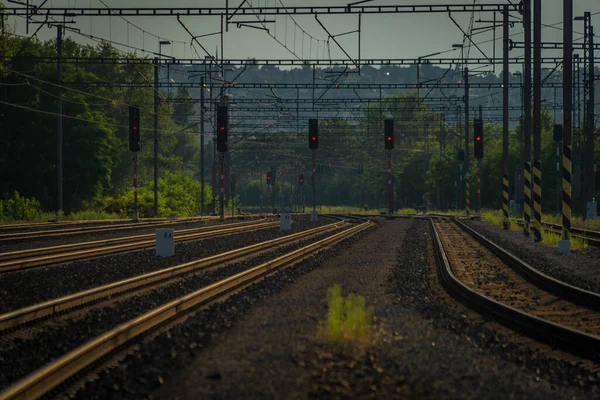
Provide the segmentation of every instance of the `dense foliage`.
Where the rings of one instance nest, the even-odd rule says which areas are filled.
[[[128,65],[71,64],[66,62],[63,67],[63,103],[63,177],[64,209],[66,213],[88,209],[115,208],[114,200],[125,197],[132,192],[133,176],[132,156],[128,149],[128,105],[140,105],[142,149],[138,156],[138,169],[142,200],[151,197],[150,187],[153,176],[153,91],[146,83],[152,81],[152,69],[148,64]],[[35,56],[56,56],[55,41],[42,42],[35,39],[28,41],[18,37],[8,36],[0,45],[2,52],[14,58],[2,65],[2,87],[0,98],[0,194],[10,194],[15,191],[27,198],[35,199],[43,210],[56,210],[57,106],[56,64],[36,62]],[[177,171],[178,191],[164,182],[160,200],[160,215],[186,215],[199,212],[199,203],[191,204],[189,197],[200,191],[199,184],[190,177],[197,173],[198,146],[197,134],[186,117],[192,114],[191,106],[176,106],[161,100],[159,113],[160,177],[168,181],[175,179]],[[106,43],[90,46],[80,45],[66,38],[63,43],[64,57],[93,57],[102,58],[119,57],[120,53]],[[133,84],[127,87],[102,86],[102,82],[121,82]],[[141,203],[145,215],[147,203]],[[180,193],[189,193],[188,197],[182,197]],[[136,83],[145,87],[135,87]]]

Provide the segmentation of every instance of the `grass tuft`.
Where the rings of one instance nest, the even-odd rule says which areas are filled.
[[[327,290],[328,310],[327,321],[321,323],[319,334],[321,338],[333,344],[342,345],[365,345],[370,339],[371,328],[373,317],[373,307],[367,307],[366,302],[364,297],[355,294],[351,294],[345,299],[343,295],[341,286],[337,284]]]
[[[485,222],[500,228],[503,228],[503,210],[488,210],[482,212],[482,220]],[[513,230],[514,221],[509,220],[509,229]]]

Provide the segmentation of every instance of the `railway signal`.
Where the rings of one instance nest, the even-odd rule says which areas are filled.
[[[318,138],[319,133],[318,120],[316,119],[309,119],[309,149],[314,150],[318,149],[319,143],[319,136]]]
[[[477,118],[474,122],[474,157],[477,159],[482,159],[484,154],[483,149],[483,120]]]
[[[140,119],[139,108],[136,106],[129,106],[129,150],[132,152],[140,152],[140,136],[139,123]]]
[[[267,172],[267,176],[266,181],[267,185],[271,185],[271,173],[269,172]]]
[[[386,150],[390,150],[394,149],[394,120],[392,119],[387,119],[384,121],[385,147]]]
[[[559,142],[561,142],[563,137],[563,125],[561,124],[555,124],[554,127],[553,131],[553,135],[554,141]]]
[[[217,106],[217,151],[223,153],[228,151],[228,111],[227,106]]]
[[[299,183],[301,186],[304,185],[304,175],[302,174],[300,175],[299,176]]]

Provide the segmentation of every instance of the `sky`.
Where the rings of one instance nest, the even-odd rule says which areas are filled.
[[[463,43],[463,35],[446,13],[438,14],[414,14],[362,15],[361,58],[415,58],[438,52],[444,52],[443,57],[460,57],[460,50],[452,48],[452,44]],[[224,36],[224,59],[256,59],[330,58],[325,43],[328,35],[312,16],[293,16],[277,16],[274,23],[267,24],[269,32],[245,27],[239,28],[232,24]],[[127,17],[127,21],[117,16],[107,17],[78,17],[71,26],[78,29],[84,34],[106,39],[151,52],[159,52],[158,40],[170,40],[172,45],[162,46],[162,53],[177,58],[194,58],[206,56],[199,46],[190,47],[191,36],[177,21],[176,17]],[[225,0],[108,0],[49,0],[45,6],[64,7],[124,7],[221,7],[225,5]],[[562,0],[543,0],[542,23],[552,26],[543,28],[543,41],[562,41]],[[323,15],[318,18],[333,36],[358,29],[358,15]],[[220,32],[220,18],[215,16],[195,17],[182,17],[182,21],[195,37]],[[249,0],[246,6],[272,6],[284,4],[288,6],[333,6],[346,5],[349,0]],[[574,16],[583,15],[584,10],[594,13],[592,20],[600,33],[600,0],[574,0]],[[433,0],[421,1],[376,0],[366,5],[473,4],[468,0]],[[337,37],[340,44],[352,58],[358,58],[358,35],[353,33]],[[493,36],[492,31],[474,36],[474,42],[481,43],[480,48],[489,57],[493,54]],[[213,56],[221,42],[220,34],[197,39]],[[468,30],[471,13],[459,13],[451,15],[464,30]],[[12,17],[9,22],[17,34],[25,35],[25,19]],[[493,19],[493,15],[474,13],[475,27],[483,27],[491,24],[476,22],[482,19],[486,21]],[[50,39],[56,35],[55,29],[43,27],[38,34],[41,39]],[[337,45],[330,42],[331,58],[347,58]],[[522,42],[522,28],[518,23],[511,30],[511,39]],[[502,33],[500,27],[496,33],[496,54],[500,57],[502,50],[501,43]],[[574,38],[579,41],[583,29],[582,22],[574,22]],[[74,33],[68,33],[77,42],[90,43],[89,39]],[[505,4],[503,0],[477,0],[476,4]],[[544,51],[546,56],[561,56],[561,51]],[[242,0],[229,0],[231,9],[237,7]],[[475,48],[470,51],[471,57],[483,57]],[[30,35],[39,25],[30,25]],[[40,4],[43,0],[28,0],[34,4]],[[521,55],[518,50],[512,50],[515,56]],[[515,19],[521,16],[513,12]],[[497,18],[500,22],[502,17],[498,13]],[[139,50],[138,55],[147,54]]]

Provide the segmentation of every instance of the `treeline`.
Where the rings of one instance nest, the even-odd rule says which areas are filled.
[[[141,216],[153,216],[153,116],[152,66],[148,64],[87,64],[85,58],[115,58],[124,55],[108,44],[80,45],[67,38],[63,44],[63,56],[80,58],[81,63],[64,63],[62,82],[57,82],[56,63],[40,63],[36,57],[56,57],[56,41],[29,40],[9,35],[0,44],[0,52],[9,58],[0,67],[0,197],[0,212],[12,219],[30,219],[44,211],[55,211],[57,203],[57,118],[59,89],[63,98],[64,211],[70,213],[86,210],[98,210],[124,216],[131,215],[133,198],[133,173],[132,156],[128,149],[128,105],[140,105],[142,149],[138,155],[139,199]],[[423,90],[420,99],[414,91],[383,92],[383,103],[370,102],[368,107],[343,110],[345,118],[320,117],[320,147],[317,154],[317,204],[383,208],[387,206],[387,159],[383,144],[383,119],[395,118],[396,146],[392,153],[395,208],[426,205],[444,210],[452,208],[457,199],[458,161],[457,154],[464,142],[464,124],[450,117],[445,124],[438,109],[428,108],[427,93]],[[231,133],[225,185],[228,198],[239,196],[235,206],[290,207],[313,202],[311,183],[312,160],[304,127],[295,132],[272,128]],[[201,193],[205,195],[205,212],[219,211],[212,186],[217,185],[217,160],[211,141],[210,121],[206,120],[205,187],[199,187],[199,105],[189,101],[168,101],[196,97],[198,89],[161,91],[158,118],[159,159],[159,216],[182,216],[199,214]],[[482,163],[482,198],[484,208],[499,208],[502,200],[502,127],[496,123],[486,123],[485,128],[485,157]],[[546,212],[555,210],[557,198],[555,144],[551,138],[555,111],[544,111],[542,126],[543,207]],[[239,77],[239,82],[312,82],[312,70],[307,67],[288,71],[251,65]],[[414,82],[415,68],[386,67],[380,69],[365,67],[361,76],[350,74],[339,82],[378,83],[390,81]],[[518,122],[510,133],[510,155],[511,199],[514,198],[515,173],[521,164],[520,127]],[[421,76],[428,79],[443,75],[442,69],[422,65]],[[475,204],[476,163],[472,160],[469,178],[471,183],[471,203]],[[188,76],[188,71],[171,68],[170,73],[178,83]],[[257,97],[256,91],[235,90],[235,97]],[[448,82],[461,79],[460,71],[454,71],[445,78]],[[492,82],[499,81],[496,75],[488,74],[477,79]],[[267,188],[266,171],[272,171],[274,185]],[[304,175],[304,186],[298,184],[299,175]],[[442,88],[430,94],[442,95]]]
[[[85,58],[112,58],[124,55],[105,42],[95,46],[81,45],[67,38],[63,43],[63,56],[80,58],[81,62],[63,64],[62,82],[57,82],[57,63],[40,63],[35,57],[56,57],[56,42],[24,39],[9,35],[0,44],[2,53],[10,57],[1,66],[0,121],[0,194],[8,201],[16,191],[24,197],[34,199],[42,210],[57,210],[57,123],[59,91],[62,91],[63,135],[63,186],[64,208],[66,213],[89,209],[108,209],[126,215],[133,199],[133,168],[132,155],[128,149],[128,105],[139,105],[141,112],[141,134],[142,148],[138,155],[138,164],[142,216],[153,216],[152,207],[146,206],[153,186],[153,90],[147,85],[153,78],[151,66],[147,64],[86,64]],[[160,185],[163,189],[159,198],[160,214],[164,216],[194,214],[201,212],[198,198],[201,188],[192,178],[198,174],[199,146],[195,126],[190,119],[193,115],[192,104],[170,104],[167,93],[161,93],[158,123]],[[210,187],[205,187],[208,202],[212,199]],[[173,91],[172,95],[182,97],[186,93]],[[121,87],[111,83],[125,83]],[[194,193],[192,197],[182,194]]]
[[[341,205],[382,209],[387,208],[387,157],[384,149],[383,122],[384,118],[395,118],[395,148],[392,152],[394,208],[412,208],[425,205],[432,209],[448,210],[456,206],[458,195],[459,168],[458,149],[464,148],[464,125],[446,125],[441,122],[440,115],[429,110],[423,102],[405,102],[408,98],[417,99],[416,93],[394,95],[381,104],[374,104],[363,113],[358,125],[342,119],[326,119],[320,121],[320,145],[317,155],[317,204],[330,206]],[[258,136],[233,146],[235,157],[233,165],[255,164],[252,170],[239,170],[239,193],[245,205],[267,206],[267,199],[278,207],[282,204],[289,207],[304,203],[309,207],[313,202],[311,182],[312,161],[306,133]],[[482,189],[482,204],[483,208],[500,209],[502,204],[503,157],[502,152],[502,126],[497,123],[485,123],[484,128],[484,158],[481,162]],[[542,204],[545,213],[555,213],[557,204],[556,143],[553,139],[554,117],[545,109],[542,116]],[[521,122],[509,134],[510,199],[515,200],[516,174],[521,167]],[[470,155],[471,159],[468,178],[471,185],[471,205],[476,205],[476,162],[473,158],[472,125],[471,121]],[[274,166],[276,170],[274,190],[266,185],[266,174]],[[300,173],[305,177],[303,188],[298,183]],[[573,207],[580,213],[582,208],[578,202]],[[600,157],[600,146],[596,144],[596,157]]]

